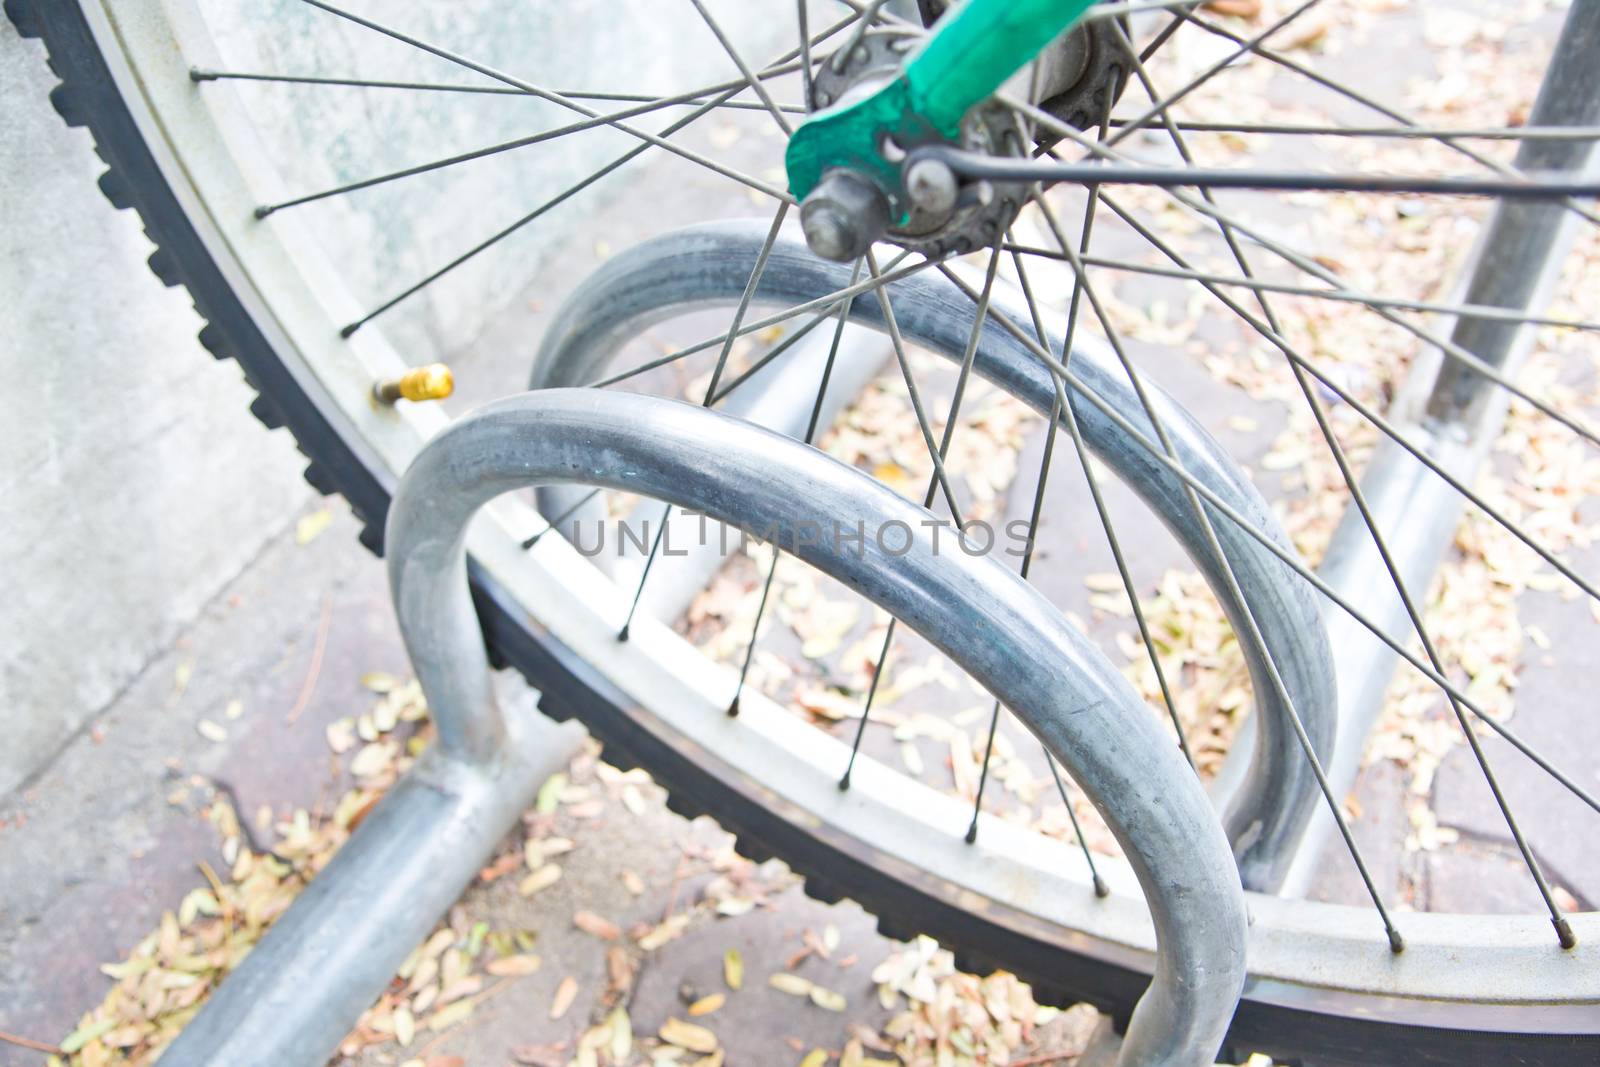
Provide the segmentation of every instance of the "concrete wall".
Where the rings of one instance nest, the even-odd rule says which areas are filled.
[[[0,793],[26,780],[121,690],[312,495],[298,476],[302,463],[286,434],[270,434],[244,413],[251,396],[233,364],[215,364],[194,340],[199,322],[182,290],[163,290],[143,263],[151,248],[132,213],[114,211],[93,184],[101,166],[85,131],[67,129],[45,99],[52,84],[37,42],[20,40],[8,20],[0,19],[0,92],[8,116],[0,130],[0,381],[5,384],[0,438]]]
[[[143,264],[151,249],[132,213],[114,211],[93,185],[102,168],[85,130],[67,130],[46,101],[52,84],[38,41],[24,41],[0,18],[0,88],[8,114],[0,138],[0,375],[7,388],[0,444],[0,793],[26,782],[127,685],[312,497],[299,476],[304,463],[285,433],[269,434],[245,413],[251,396],[233,364],[215,364],[193,339],[200,323],[182,290],[163,290]],[[689,3],[630,0],[553,3],[454,0],[446,6],[354,4],[357,9],[549,87],[670,93],[737,75]],[[638,141],[604,128],[301,209],[315,214],[315,227],[356,293],[378,302]],[[568,123],[580,117],[547,102],[497,96],[231,83],[202,89],[243,93],[282,172],[282,188],[298,194]],[[224,69],[394,80],[491,84],[484,78],[292,0],[252,6],[247,24],[237,4],[202,1],[220,26],[218,65]],[[557,213],[518,234],[383,320],[388,335],[413,362],[435,359],[468,342],[527,286],[572,215]],[[709,6],[755,64],[782,50],[794,33],[741,0],[712,0]],[[596,211],[626,192],[629,174],[574,201],[580,212]],[[659,129],[679,110],[640,117],[643,128]]]

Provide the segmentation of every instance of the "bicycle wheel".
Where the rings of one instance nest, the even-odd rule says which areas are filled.
[[[743,194],[782,192],[762,169],[781,159],[780,129],[795,121],[805,99],[795,67],[799,55],[819,64],[840,51],[892,49],[896,25],[856,38],[856,10],[810,14],[818,39],[801,49],[793,5],[773,4],[782,19],[694,6],[682,15],[718,59],[718,76],[682,77],[698,88],[675,95],[641,91],[641,81],[584,85],[543,110],[504,121],[525,132],[504,141],[565,148],[580,134],[603,133],[619,151],[562,157],[579,171],[554,175],[506,209],[510,222],[484,220],[485,242],[464,241],[443,271],[396,246],[393,259],[425,282],[341,265],[336,237],[368,224],[339,207],[354,196],[381,196],[410,179],[445,180],[485,154],[472,149],[420,165],[393,157],[365,167],[348,128],[333,127],[333,157],[344,171],[318,170],[312,145],[284,150],[284,141],[320,132],[276,112],[270,94],[359,92],[366,101],[428,99],[430,108],[367,109],[362,120],[399,123],[407,113],[449,123],[458,111],[441,103],[526,107],[527,86],[491,79],[452,82],[448,66],[408,67],[430,44],[433,63],[459,66],[468,40],[510,49],[514,34],[486,31],[492,12],[455,13],[454,22],[402,26],[357,25],[320,3],[258,23],[219,4],[7,4],[22,31],[44,36],[63,86],[54,96],[67,121],[89,124],[112,171],[101,181],[114,203],[138,208],[159,248],[151,266],[168,283],[188,286],[208,326],[201,338],[217,355],[237,358],[262,397],[255,410],[269,425],[286,424],[311,458],[312,484],[343,494],[365,520],[374,547],[394,482],[425,442],[448,422],[438,407],[373,405],[373,382],[439,355],[414,317],[397,332],[384,329],[520,234],[542,233],[555,254],[542,274],[552,305],[580,280],[569,264],[601,242],[618,252],[679,225],[748,212]],[[1116,435],[1152,474],[1135,481],[1147,490],[1158,473],[1190,508],[1199,545],[1219,539],[1211,558],[1223,591],[1232,593],[1240,643],[1257,652],[1254,597],[1227,588],[1237,555],[1223,550],[1222,537],[1248,542],[1294,575],[1281,581],[1291,598],[1302,598],[1329,621],[1334,649],[1373,645],[1359,653],[1379,664],[1393,650],[1450,690],[1434,698],[1465,723],[1498,709],[1435,655],[1434,641],[1412,651],[1408,616],[1394,594],[1393,572],[1414,589],[1427,584],[1376,548],[1344,549],[1319,576],[1302,563],[1299,551],[1316,552],[1329,532],[1292,506],[1299,497],[1268,497],[1287,511],[1289,542],[1262,515],[1251,519],[1209,482],[1163,450],[1164,410],[1140,377],[1126,377],[1130,410],[1099,407],[1060,342],[1096,321],[1109,344],[1107,369],[1121,369],[1130,333],[1128,309],[1095,282],[1095,271],[1149,274],[1215,296],[1251,345],[1284,357],[1297,373],[1265,381],[1262,389],[1301,398],[1303,425],[1292,427],[1329,454],[1307,473],[1344,484],[1346,450],[1365,450],[1377,436],[1396,442],[1370,461],[1405,467],[1412,489],[1390,479],[1389,493],[1455,494],[1472,489],[1455,427],[1474,427],[1480,453],[1497,433],[1500,415],[1513,395],[1520,418],[1591,443],[1581,397],[1514,378],[1516,354],[1500,365],[1483,333],[1531,342],[1530,323],[1592,341],[1592,314],[1582,306],[1543,313],[1536,299],[1538,269],[1523,294],[1492,291],[1480,282],[1460,299],[1432,300],[1432,293],[1375,268],[1375,280],[1389,292],[1339,279],[1337,256],[1296,250],[1281,228],[1297,211],[1296,196],[1235,201],[1177,190],[1122,193],[1059,187],[1017,220],[1016,237],[975,254],[976,275],[912,258],[868,269],[911,281],[945,279],[902,305],[901,289],[861,281],[848,316],[871,320],[879,291],[889,292],[879,322],[896,338],[895,377],[910,387],[914,408],[910,442],[927,446],[928,456],[911,462],[908,450],[889,448],[899,470],[884,477],[904,483],[907,471],[929,474],[936,496],[958,515],[972,498],[959,493],[934,457],[958,447],[963,375],[951,388],[954,403],[938,442],[917,381],[928,382],[891,320],[903,311],[908,322],[937,299],[947,304],[966,300],[945,337],[959,337],[959,322],[983,322],[960,352],[962,366],[1000,366],[997,344],[1011,345],[1011,357],[1041,355],[1046,406],[1074,448],[1092,418]],[[747,853],[783,855],[824,899],[848,895],[882,916],[889,934],[929,933],[957,949],[967,967],[1001,964],[1041,983],[1040,995],[1089,1000],[1124,1018],[1147,982],[1154,954],[1144,915],[1118,857],[1076,848],[1094,827],[1052,838],[1032,826],[974,814],[976,796],[960,800],[874,763],[869,775],[851,744],[866,732],[870,710],[854,713],[836,738],[817,730],[805,772],[786,777],[780,795],[755,761],[769,740],[760,735],[762,716],[740,714],[742,730],[727,729],[730,699],[756,700],[744,675],[752,644],[733,640],[727,670],[702,655],[692,664],[660,662],[662,648],[686,655],[681,644],[614,639],[625,620],[657,633],[662,622],[632,616],[637,587],[613,581],[562,538],[540,536],[547,524],[530,506],[513,502],[492,515],[495,543],[475,558],[472,571],[485,632],[494,651],[545,692],[545,707],[580,715],[608,745],[611,758],[633,758],[657,776],[682,810],[711,812],[738,834]],[[1252,895],[1251,976],[1229,1039],[1232,1048],[1321,1062],[1506,1060],[1506,1062],[1568,1062],[1596,1051],[1597,969],[1590,962],[1597,923],[1592,913],[1569,914],[1544,867],[1582,865],[1561,844],[1563,818],[1542,838],[1530,816],[1513,832],[1539,891],[1534,910],[1494,916],[1417,912]],[[1153,128],[1182,165],[1245,140],[1289,146],[1336,136],[1355,156],[1340,157],[1349,169],[1378,167],[1400,145],[1423,152],[1407,169],[1492,171],[1508,165],[1491,150],[1498,143],[1567,165],[1595,136],[1594,102],[1553,76],[1535,114],[1539,121],[1519,128],[1427,125],[1323,70],[1324,63],[1272,48],[1270,35],[1307,42],[1346,31],[1329,23],[1305,30],[1316,2],[1286,11],[1281,18],[1180,9],[1173,13],[1102,19],[1037,107],[1017,105],[1027,133],[1060,153],[1118,153]],[[762,357],[733,351],[736,334],[806,319],[749,316],[765,285],[816,313],[819,337],[832,333],[841,297],[834,288],[783,289],[792,273],[763,280],[754,268],[772,258],[783,231],[769,216],[742,260],[681,300],[639,304],[644,319],[617,312],[611,324],[637,335],[651,313],[735,304],[735,327],[720,326],[698,365],[683,357],[628,378],[645,391],[676,392],[695,385],[695,399],[719,399],[719,387],[761,381],[751,370]],[[1331,368],[1314,328],[1327,322],[1319,308],[1351,305],[1430,355],[1413,356],[1384,333],[1370,343],[1390,357],[1379,376],[1368,368]],[[640,60],[662,51],[646,27],[580,57],[614,79],[683,72],[659,69]],[[1587,570],[1559,556],[1548,527],[1509,522],[1513,510],[1477,492],[1472,506],[1508,523],[1509,533],[1592,597]],[[1446,372],[1432,412],[1379,414],[1386,392],[1413,363],[1466,369]],[[1297,114],[1242,121],[1227,109],[1280,76],[1294,109],[1313,110],[1312,89],[1331,100],[1338,122]],[[1290,662],[1257,654],[1258,703],[1279,699],[1310,723],[1333,721],[1332,707],[1300,704]],[[1592,819],[1593,797],[1558,758],[1491,716],[1481,720],[1553,772]],[[1392,535],[1378,492],[1358,506],[1336,539],[1367,547],[1374,543],[1362,511],[1378,515],[1372,525]],[[1252,358],[1232,358],[1216,343],[1207,371],[1238,383],[1270,378]],[[673,172],[671,198],[629,168],[647,149],[681,169]],[[637,260],[622,257],[577,298],[600,307],[630,294],[606,285]],[[1596,4],[1578,3],[1569,15],[1563,47],[1593,42]],[[1362,740],[1321,751],[1329,765],[1329,795],[1342,798],[1341,760],[1355,768]],[[377,78],[336,64],[373,58],[350,41],[385,41],[383,67],[395,77]],[[1209,269],[1186,242],[1197,242],[1198,220],[1234,265]],[[292,49],[272,35],[315,23],[323,49]],[[1317,284],[1252,271],[1252,260],[1271,255]],[[568,10],[544,38],[567,47],[585,16]],[[1001,302],[988,290],[1001,266],[1027,297]],[[475,399],[514,391],[518,381],[481,382],[461,373]],[[663,697],[682,688],[662,683],[688,672],[702,697],[697,703]],[[848,821],[837,814],[840,776],[856,759]],[[1034,296],[1049,291],[1065,316],[1056,336]],[[610,112],[610,128],[582,111],[568,115],[575,94]],[[1548,56],[1554,27],[1541,26],[1523,62]],[[1495,224],[1523,234],[1543,222],[1500,211]],[[1362,230],[1368,201],[1330,201]],[[1429,537],[1454,534],[1454,516],[1431,511]],[[1161,711],[1192,730],[1181,691]],[[1444,255],[1409,270],[1445,282]],[[1122,221],[1088,236],[1101,204]],[[691,141],[704,114],[731,124]],[[1433,312],[1458,323],[1447,337],[1420,316]],[[1273,212],[1271,225],[1240,218],[1244,206]],[[1196,744],[1196,761],[1212,770],[1219,753]],[[455,194],[462,201],[493,205],[479,187]],[[1575,935],[1575,947],[1561,947],[1550,918]],[[1586,208],[1558,208],[1549,233]],[[1228,760],[1220,774],[1247,774],[1251,762]],[[1076,233],[1060,221],[1065,210],[1083,211]],[[368,148],[407,148],[393,135]],[[1149,605],[1131,586],[1124,591],[1129,605]],[[986,766],[996,731],[976,751]],[[1491,259],[1501,249],[1492,232],[1483,242]],[[1355,585],[1333,581],[1339,568],[1356,575]],[[1393,889],[1367,877],[1374,898]],[[1338,109],[1382,115],[1381,125]],[[650,113],[674,106],[672,125]],[[746,286],[729,285],[743,263]],[[1096,525],[1106,511],[1081,509]],[[1353,687],[1340,686],[1343,702],[1356,699]],[[318,117],[349,112],[332,103]],[[1147,248],[1163,262],[1138,259]]]

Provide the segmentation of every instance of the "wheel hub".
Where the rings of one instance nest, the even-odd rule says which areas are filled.
[[[868,177],[843,167],[829,170],[801,206],[802,225],[811,249],[826,258],[847,261],[862,255],[877,236],[933,257],[965,253],[994,242],[1019,212],[1028,192],[1024,183],[982,181],[962,184],[948,166],[932,159],[914,163],[905,172],[902,192],[888,194]],[[906,28],[878,28],[867,33],[846,53],[836,53],[821,64],[813,82],[812,106],[819,110],[870,96],[899,74],[903,60],[922,35]],[[974,107],[961,124],[958,147],[987,154],[1026,158],[1024,130],[1014,113],[992,102]],[[924,134],[899,134],[880,146],[885,158],[896,162],[921,145],[947,142],[931,130]]]
[[[1127,28],[1111,20],[1098,20],[1077,25],[1038,56],[1038,84],[1034,102],[1056,118],[1080,130],[1087,130],[1107,116],[1125,88],[1128,72],[1125,47],[1122,37]],[[950,6],[951,0],[917,0],[924,25],[931,26]],[[1038,131],[1034,142],[1046,149],[1060,139]]]

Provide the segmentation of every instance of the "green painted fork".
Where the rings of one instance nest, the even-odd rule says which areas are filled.
[[[893,222],[905,222],[908,212],[899,162],[885,156],[886,142],[891,139],[902,148],[935,140],[956,140],[963,117],[1083,16],[1096,0],[966,0],[941,21],[934,32],[909,56],[898,77],[869,95],[813,114],[795,132],[787,148],[786,163],[790,192],[803,201],[832,169],[846,169],[868,178],[887,197]]]

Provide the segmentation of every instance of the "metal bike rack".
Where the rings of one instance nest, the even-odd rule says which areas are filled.
[[[1130,1020],[1122,1062],[1195,1067],[1210,1062],[1231,1018],[1244,980],[1246,915],[1237,868],[1215,813],[1178,751],[1116,668],[1038,593],[996,559],[940,552],[918,520],[927,513],[854,469],[786,437],[710,410],[663,399],[586,389],[553,389],[496,401],[451,425],[419,453],[394,495],[386,531],[391,589],[408,649],[439,726],[438,756],[391,795],[172,1048],[167,1063],[290,1064],[317,1063],[456,894],[542,775],[563,757],[572,736],[533,718],[498,714],[467,579],[466,546],[470,520],[489,500],[516,489],[562,482],[623,489],[700,511],[713,520],[765,533],[800,559],[852,586],[930,641],[1016,712],[1073,775],[1122,844],[1146,899],[1157,942],[1155,977]],[[911,539],[903,553],[868,540],[848,553],[798,534],[822,517],[903,524]],[[460,772],[474,801],[431,798]]]
[[[387,532],[387,560],[392,594],[402,633],[437,730],[437,740],[383,797],[332,859],[217,991],[161,1057],[162,1067],[293,1067],[327,1062],[358,1018],[380,995],[410,952],[426,938],[533,802],[540,785],[571,758],[584,733],[576,723],[557,724],[540,714],[529,697],[525,706],[503,707],[493,688],[477,619],[470,609],[439,614],[428,600],[406,595],[416,585],[404,576],[431,563],[425,548],[406,536],[409,519],[395,520],[395,508]],[[452,575],[466,589],[464,561]]]
[[[1179,480],[1087,401],[1074,405],[1085,442],[1172,532],[1204,575],[1235,626],[1250,611],[1319,755],[1333,751],[1336,704],[1333,661],[1326,641],[1318,596],[1273,555],[1232,522],[1212,515],[1224,558],[1212,553]],[[672,316],[738,301],[764,242],[766,225],[757,219],[697,225],[638,244],[607,261],[568,297],[546,333],[529,378],[533,389],[585,384],[604,377],[606,366],[626,342]],[[1290,722],[1290,710],[1277,705],[1263,657],[1246,641],[1244,651],[1264,711],[1231,791],[1217,796],[1247,889],[1276,890],[1304,828],[1323,801]],[[1145,387],[1184,468],[1285,549],[1291,544],[1264,500],[1238,466],[1182,405],[1152,382]],[[945,278],[926,271],[888,286],[902,337],[952,360],[960,360],[976,319],[976,305]],[[751,306],[792,307],[850,286],[851,268],[813,256],[797,231],[784,230],[774,244]],[[1048,418],[1057,395],[1051,374],[1025,345],[989,318],[981,332],[973,370]],[[1107,345],[1079,332],[1071,357],[1073,370],[1091,391],[1153,436],[1137,395]],[[869,293],[852,301],[850,321],[879,331],[886,328],[880,304]],[[1032,322],[1028,310],[998,290],[990,307],[1016,324]],[[1064,322],[1049,314],[1044,321],[1050,350],[1061,351]],[[1245,597],[1233,597],[1223,576],[1230,568]]]

